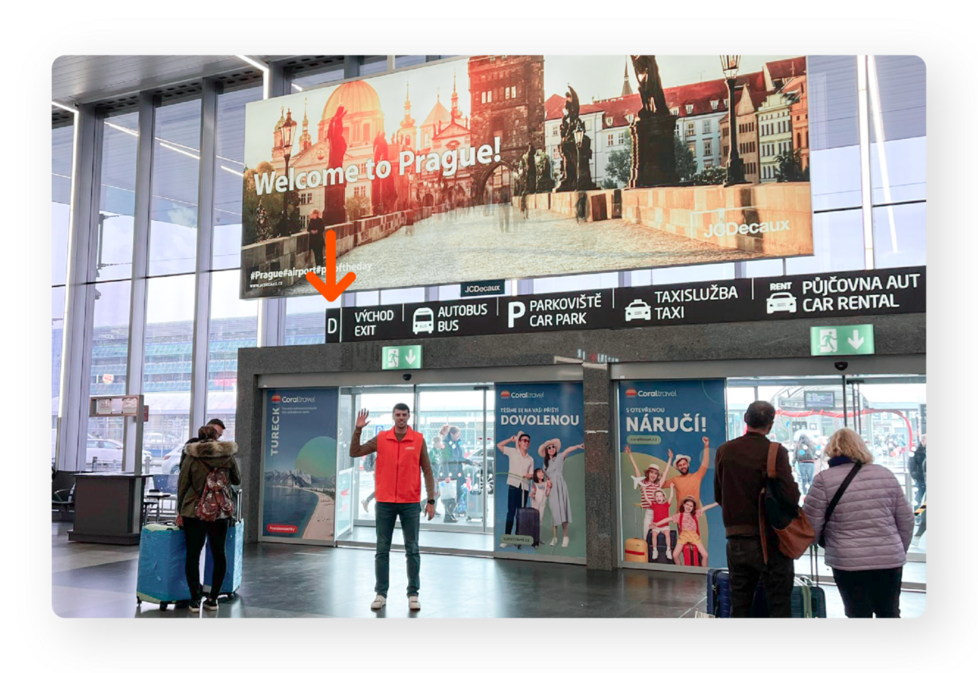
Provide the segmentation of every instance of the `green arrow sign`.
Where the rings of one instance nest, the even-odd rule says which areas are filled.
[[[382,370],[390,370],[422,369],[422,345],[411,345],[409,346],[383,347],[382,352]]]
[[[811,327],[811,356],[869,355],[875,354],[874,325],[849,325],[847,326],[831,326]]]

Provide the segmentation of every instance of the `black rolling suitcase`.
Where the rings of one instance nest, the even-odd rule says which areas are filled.
[[[655,534],[651,529],[646,536],[646,542],[648,546],[648,562],[660,564],[675,564],[675,560],[674,555],[676,552],[675,548],[678,536],[677,531],[673,530],[668,531],[670,545],[667,546],[664,534]],[[671,559],[666,556],[666,551],[671,548],[673,551],[673,558]],[[652,551],[658,551],[657,558],[656,556]],[[655,535],[655,540],[653,540],[653,535]]]
[[[534,548],[540,545],[540,530],[541,524],[539,511],[532,507],[525,507],[526,497],[526,490],[522,494],[524,507],[517,508],[516,513],[516,535],[527,536],[532,537]]]

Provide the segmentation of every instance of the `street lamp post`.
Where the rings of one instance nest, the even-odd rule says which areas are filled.
[[[579,121],[574,131],[574,135],[575,139],[577,156],[576,164],[575,186],[580,186],[581,166],[581,148],[584,136],[584,129],[583,124]]]
[[[724,184],[728,186],[746,183],[744,165],[739,153],[737,138],[737,133],[735,103],[735,94],[736,80],[741,57],[737,55],[721,55],[720,58],[728,89],[728,118],[730,134],[730,154],[727,166],[727,178]]]
[[[285,166],[285,174],[287,178],[289,174],[289,162],[291,153],[293,136],[297,123],[291,118],[291,109],[287,113],[287,117],[281,128],[281,135]],[[291,191],[287,189],[283,196],[283,223],[286,228],[288,224],[288,203]]]

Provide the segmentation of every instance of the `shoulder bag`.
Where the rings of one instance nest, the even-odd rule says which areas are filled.
[[[769,447],[765,483],[760,495],[759,510],[762,548],[765,564],[768,559],[767,546],[766,524],[770,524],[777,537],[779,550],[786,556],[792,559],[799,559],[813,543],[815,537],[814,530],[804,513],[796,503],[786,503],[777,480],[776,467],[777,454],[781,444],[772,442]]]

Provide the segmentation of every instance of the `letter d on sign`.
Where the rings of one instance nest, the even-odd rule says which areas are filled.
[[[333,334],[337,333],[338,329],[338,321],[334,318],[329,318],[327,321],[327,334]]]
[[[516,301],[509,303],[508,310],[508,327],[513,329],[515,319],[519,318],[525,315],[526,311],[525,303],[521,302]]]

